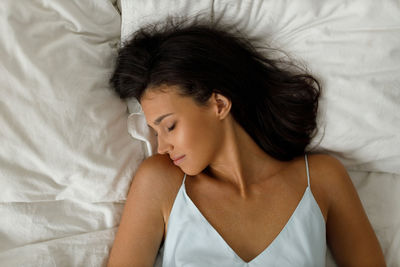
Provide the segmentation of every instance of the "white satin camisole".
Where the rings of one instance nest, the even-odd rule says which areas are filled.
[[[249,262],[246,262],[239,257],[207,220],[198,209],[187,194],[185,188],[186,173],[175,200],[169,218],[168,227],[164,244],[160,249],[156,262],[154,266],[173,267],[213,267],[245,267],[272,266],[281,267],[291,266],[302,267],[325,266],[326,246],[326,237],[325,220],[311,191],[307,155],[305,157],[308,185],[297,207],[279,234],[265,250]]]

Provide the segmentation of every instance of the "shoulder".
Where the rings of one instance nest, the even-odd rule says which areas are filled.
[[[339,160],[332,156],[327,154],[308,154],[307,156],[309,164],[310,170],[311,172],[311,170],[317,175],[321,175],[329,177],[342,176],[340,175],[346,174],[346,170],[342,163]]]
[[[333,156],[326,154],[311,154],[307,156],[309,164],[310,176],[318,181],[319,185],[325,187],[327,187],[333,190],[332,186],[339,186],[349,182],[349,177],[345,168],[341,162]]]
[[[335,184],[339,184],[344,181],[348,179],[347,171],[340,161],[334,157],[330,155],[326,154],[307,154],[307,158],[310,177],[311,187],[318,187],[316,188],[325,187],[329,188]],[[305,160],[303,156],[297,158],[293,161],[296,171],[303,171],[305,167]]]
[[[163,173],[168,174],[172,174],[183,173],[180,169],[180,168],[173,164],[171,160],[168,155],[160,154],[155,154],[145,159],[139,166],[138,172],[139,171],[144,172],[148,174],[161,174]]]
[[[307,156],[308,160],[310,177],[311,188],[316,199],[322,211],[326,217],[331,206],[336,201],[338,196],[344,192],[352,191],[355,192],[355,190],[351,180],[345,168],[341,162],[333,156],[326,154],[308,154]]]
[[[180,168],[173,164],[168,155],[155,154],[155,155],[145,159],[139,166],[132,181],[131,190],[144,191],[143,193],[150,194],[153,196],[153,200],[157,201],[160,204],[164,214],[167,215],[172,207],[173,202],[181,184],[182,184],[184,173]]]
[[[148,183],[163,184],[168,184],[176,182],[181,182],[184,174],[179,167],[175,166],[167,155],[156,154],[147,158],[140,164],[135,176],[136,177],[142,177],[138,179],[145,179]]]

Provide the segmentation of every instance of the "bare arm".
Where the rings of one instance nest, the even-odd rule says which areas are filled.
[[[327,240],[329,246],[338,266],[357,266],[372,267],[385,266],[384,257],[380,245],[364,210],[361,202],[349,176],[341,163],[330,156],[327,161],[328,166],[324,164],[324,172],[326,175],[325,191],[328,197],[329,202],[327,217]]]
[[[162,205],[165,194],[163,191],[162,179],[165,179],[165,173],[161,176],[160,165],[152,158],[146,160],[141,164],[134,177],[130,188],[117,234],[112,248],[107,266],[110,267],[116,266],[121,267],[126,266],[139,267],[153,266],[160,245],[164,234],[164,218],[162,210]]]

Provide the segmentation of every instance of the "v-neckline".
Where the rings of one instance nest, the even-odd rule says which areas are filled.
[[[189,202],[200,216],[218,237],[222,240],[225,245],[234,255],[236,257],[243,263],[248,264],[250,264],[256,261],[263,256],[278,239],[293,219],[294,216],[304,199],[306,195],[307,191],[309,191],[309,187],[308,185],[304,192],[301,199],[293,212],[286,223],[285,223],[283,227],[266,248],[257,255],[254,258],[247,262],[241,258],[227,242],[222,236],[212,225],[202,213],[191,199],[187,193],[186,191],[185,180],[187,179],[184,179],[182,185],[184,195],[189,201]]]

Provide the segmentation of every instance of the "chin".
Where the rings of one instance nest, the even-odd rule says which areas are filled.
[[[204,165],[202,164],[198,164],[194,165],[190,163],[194,161],[188,161],[186,158],[184,161],[177,165],[184,173],[190,176],[195,176],[199,174],[200,174],[207,169],[209,165],[208,164]]]
[[[187,174],[187,175],[194,176],[198,175],[204,172],[207,172],[208,166],[207,166],[204,168],[188,169],[181,168],[183,172]]]
[[[194,175],[198,174],[198,173],[191,170],[188,170],[185,168],[180,167],[181,170],[186,174],[190,176],[194,176]]]
[[[180,166],[180,169],[185,173],[190,176],[194,176],[199,174],[200,172],[201,174],[201,170],[191,169]]]

